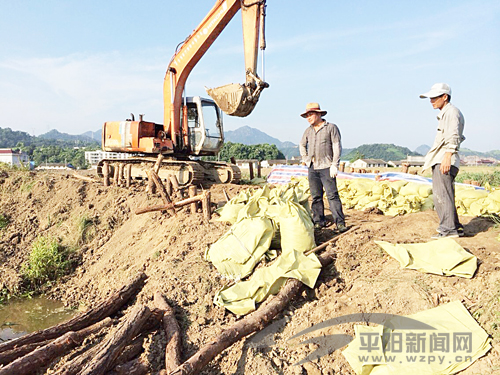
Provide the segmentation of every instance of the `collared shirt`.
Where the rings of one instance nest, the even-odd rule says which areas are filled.
[[[463,135],[464,126],[465,122],[464,117],[460,110],[448,102],[440,111],[437,117],[438,123],[437,134],[433,145],[425,157],[424,170],[442,162],[444,155],[448,152],[452,153],[451,161],[451,165],[459,168],[460,164],[460,160],[458,152],[460,145],[465,139]]]
[[[340,131],[336,125],[325,121],[323,125],[316,131],[312,125],[307,128],[304,133],[299,145],[300,152],[303,162],[309,167],[313,164],[313,169],[324,169],[334,165],[338,167],[342,148]]]

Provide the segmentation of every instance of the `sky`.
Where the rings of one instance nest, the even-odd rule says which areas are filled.
[[[265,70],[259,61],[259,73],[271,86],[263,92],[255,110],[246,119],[224,115],[224,130],[234,130],[245,125],[256,128],[280,140],[298,143],[308,123],[300,116],[308,102],[318,102],[328,113],[324,119],[339,125],[345,149],[373,143],[390,143],[414,149],[423,144],[431,145],[435,135],[438,111],[433,110],[428,100],[418,98],[436,82],[446,82],[452,87],[452,102],[463,112],[466,121],[463,147],[479,151],[500,150],[500,2],[496,0],[389,1],[287,0],[267,0]],[[0,0],[0,127],[40,135],[54,129],[72,135],[100,129],[105,121],[120,121],[140,113],[145,114],[145,120],[161,123],[163,119],[163,81],[166,69],[177,45],[190,34],[214,5],[215,0],[142,1],[116,0]],[[204,87],[216,87],[231,83],[244,83],[245,75],[240,13],[238,13],[195,67],[187,80],[187,96],[207,96]]]

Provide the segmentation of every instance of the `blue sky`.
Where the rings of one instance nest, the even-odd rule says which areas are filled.
[[[264,91],[254,112],[246,118],[224,116],[225,130],[234,130],[247,124],[283,141],[298,142],[308,123],[299,116],[307,102],[319,102],[328,113],[326,119],[337,124],[341,130],[344,147],[354,147],[367,143],[393,143],[414,149],[422,144],[431,145],[435,134],[437,111],[433,110],[429,102],[417,97],[437,82],[446,82],[453,88],[452,102],[463,111],[466,121],[464,147],[480,151],[500,149],[500,2],[483,0],[427,1],[324,1],[268,0],[266,29],[265,76],[271,87]],[[53,129],[72,134],[99,129],[105,121],[124,120],[131,113],[145,113],[145,119],[161,123],[163,118],[162,86],[166,68],[177,44],[188,36],[214,4],[215,0],[169,1],[144,1],[0,0],[0,126],[39,135]],[[187,94],[206,96],[204,88],[244,81],[244,70],[240,15],[239,12],[194,69],[187,83]]]

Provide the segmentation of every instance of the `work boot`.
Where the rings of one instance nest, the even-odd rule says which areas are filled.
[[[343,233],[347,231],[349,229],[344,225],[346,224],[337,224],[337,230],[339,233]]]
[[[431,236],[431,239],[451,238],[458,238],[460,234],[451,232],[447,233],[442,233],[440,232],[436,234]]]

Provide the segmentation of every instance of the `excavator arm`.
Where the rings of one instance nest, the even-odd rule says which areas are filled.
[[[175,146],[181,146],[180,143],[188,145],[187,108],[182,106],[184,88],[190,72],[231,20],[241,7],[242,13],[246,76],[246,83],[242,85],[238,84],[232,84],[213,89],[207,89],[208,93],[225,113],[241,117],[249,115],[255,106],[263,89],[269,85],[259,78],[256,71],[259,42],[261,40],[261,48],[265,47],[263,33],[265,10],[265,0],[218,0],[212,9],[193,32],[176,52],[169,65],[164,80],[164,130],[170,137]],[[181,107],[187,112],[181,115]],[[181,125],[181,117],[184,121]]]

